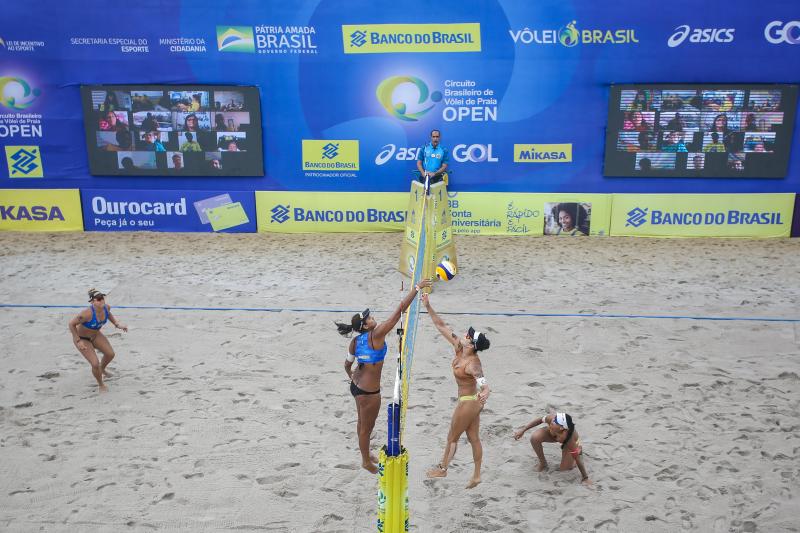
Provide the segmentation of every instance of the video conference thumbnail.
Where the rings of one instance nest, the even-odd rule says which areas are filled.
[[[796,108],[797,85],[741,85],[737,86],[701,85],[682,86],[672,85],[639,85],[635,86],[612,86],[610,99],[604,175],[609,176],[756,177],[782,177],[786,175]]]
[[[97,175],[166,175],[263,176],[263,164],[261,120],[258,88],[243,86],[85,86],[81,88],[84,107],[84,116],[91,173]]]

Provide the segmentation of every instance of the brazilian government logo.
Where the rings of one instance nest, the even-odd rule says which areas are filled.
[[[359,170],[359,144],[357,140],[311,140],[303,139],[302,144],[303,171],[324,171]]]
[[[12,77],[0,77],[0,105],[12,110],[22,110],[27,108],[32,105],[36,98],[41,94],[41,90],[37,88],[32,88],[28,82],[22,78]]]
[[[255,53],[255,41],[252,27],[246,26],[216,26],[218,50],[221,52]]]
[[[43,177],[43,169],[40,150],[38,146],[6,146],[5,149],[10,178],[39,178]]]
[[[428,87],[424,81],[418,78],[410,76],[393,76],[382,81],[377,88],[376,93],[377,99],[383,107],[391,116],[404,121],[417,121],[431,110],[436,104],[442,100],[442,94],[438,91],[430,92]]]

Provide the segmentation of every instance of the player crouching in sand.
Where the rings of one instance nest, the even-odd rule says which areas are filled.
[[[559,471],[571,470],[576,464],[582,476],[581,482],[587,485],[591,484],[582,459],[582,448],[579,437],[571,416],[565,413],[557,413],[553,415],[546,415],[536,418],[524,427],[514,432],[514,438],[519,441],[526,431],[544,423],[548,427],[536,429],[529,440],[539,461],[538,472],[546,469],[547,465],[542,446],[542,442],[556,442],[561,443],[562,457]]]

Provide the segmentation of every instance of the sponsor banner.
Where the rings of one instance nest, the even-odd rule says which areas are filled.
[[[207,52],[207,44],[205,38],[200,36],[162,36],[158,38],[158,43],[161,50],[173,54],[194,54]]]
[[[453,234],[490,235],[580,236],[595,235],[600,236],[609,234],[609,221],[611,213],[611,196],[602,194],[564,193],[543,194],[531,193],[449,193],[449,202]]]
[[[514,144],[514,163],[547,163],[572,162],[572,144]]]
[[[735,28],[708,28],[692,27],[686,24],[684,24],[676,27],[674,33],[668,38],[667,43],[670,48],[678,47],[685,42],[690,44],[711,43],[724,44],[734,42]]]
[[[423,267],[422,277],[432,277],[436,266],[441,260],[448,260],[457,266],[457,258],[450,225],[450,216],[446,184],[442,182],[430,186],[430,194],[426,195],[424,191],[424,185],[416,180],[412,182],[409,195],[404,239],[402,244],[398,270],[409,277],[413,277],[417,259],[417,246],[421,237],[420,233],[426,230],[426,261]],[[426,223],[423,227],[419,220],[425,203],[426,213]]]
[[[2,34],[0,36],[0,52],[17,53],[31,53],[40,51],[46,47],[45,41],[41,40],[22,39],[8,38],[4,39]]]
[[[117,51],[123,54],[148,54],[150,51],[150,44],[148,38],[140,35],[134,36],[104,35],[74,35],[69,37],[69,44],[77,49],[87,53],[98,49],[113,52]]]
[[[414,74],[400,74],[385,78],[376,86],[375,95],[387,115],[403,123],[412,123],[441,114],[441,119],[445,122],[496,122],[499,108],[495,90],[492,86],[468,78],[462,79],[426,80]],[[487,145],[466,145],[458,145],[470,152],[477,146],[482,146],[486,151]]]
[[[574,191],[602,194],[622,193],[719,194],[800,192],[800,137],[795,130],[796,100],[778,100],[778,93],[795,90],[800,63],[800,14],[791,0],[760,3],[757,10],[731,9],[728,1],[704,2],[704,17],[681,2],[660,3],[658,9],[643,9],[632,0],[599,7],[587,2],[450,2],[441,5],[412,0],[394,9],[366,0],[347,2],[225,2],[177,0],[156,17],[149,2],[115,3],[112,17],[75,0],[66,0],[46,7],[48,16],[59,24],[41,24],[42,14],[24,2],[4,2],[0,37],[0,179],[5,187],[159,189],[250,190],[407,193],[418,149],[429,141],[431,129],[441,129],[441,144],[450,151],[451,189],[474,192],[552,193]],[[642,101],[620,103],[609,124],[609,84],[630,80],[684,83],[711,80],[717,85],[762,85],[731,101],[718,89],[692,96],[685,93],[652,93]],[[298,170],[303,167],[302,139],[358,140],[359,170]],[[233,89],[198,106],[164,87],[164,82],[199,87],[226,81],[260,88],[261,119],[246,123],[249,104]],[[188,132],[194,137],[186,147],[208,154],[205,160],[186,152],[181,166],[209,166],[201,184],[188,182],[191,172],[172,169],[173,155],[146,154],[145,127],[157,129],[159,142],[170,152],[179,152]],[[135,93],[123,89],[85,114],[77,99],[81,84],[116,85],[130,81],[155,87]],[[87,165],[86,144],[115,170],[132,162],[146,173],[107,178]],[[251,139],[260,136],[264,176],[240,176],[231,182],[230,173],[255,152]],[[604,146],[628,163],[635,176],[604,175]],[[38,147],[41,166],[30,149],[17,154],[11,180],[5,147]],[[535,143],[571,143],[572,161],[567,150],[548,150]],[[688,153],[666,133],[680,126]],[[242,154],[228,153],[226,138],[246,138],[235,146]],[[664,179],[672,167],[696,179]],[[164,167],[169,174],[152,180],[152,166]],[[725,129],[715,144],[708,127]],[[526,153],[514,153],[514,143],[530,144]],[[652,175],[637,168],[642,160],[651,166]],[[122,152],[137,152],[130,162]],[[790,154],[784,168],[780,154]]]
[[[404,238],[401,247],[398,270],[406,276],[412,277],[416,267],[417,249],[421,236],[422,232],[427,231],[426,240],[430,236],[429,225],[421,225],[421,215],[426,202],[426,196],[424,190],[424,185],[415,179],[411,184],[411,188],[409,193]]]
[[[255,191],[259,232],[298,233],[355,232],[376,232],[403,231],[406,219],[406,205],[408,198],[406,193],[344,193],[310,192]]]
[[[610,195],[573,193],[558,194],[496,193],[446,193],[450,228],[450,234],[438,235],[435,241],[442,257],[449,252],[452,234],[493,235],[607,235],[610,213]],[[405,224],[408,218],[414,215],[414,202],[404,193],[350,193],[257,191],[258,231],[293,233],[406,231],[405,240],[410,245],[416,245],[416,235],[409,234]],[[433,226],[443,232],[447,219],[437,211],[438,218]],[[436,203],[437,209],[441,210],[442,204]]]
[[[320,171],[325,172],[343,172],[359,170],[359,142],[355,140],[314,140],[302,139],[302,169],[306,172]]]
[[[430,187],[429,205],[431,214],[430,219],[432,242],[430,268],[431,276],[435,271],[436,265],[443,260],[451,261],[457,268],[457,258],[451,223],[452,219],[449,204],[449,196],[447,190],[446,183],[442,182]]]
[[[457,24],[378,24],[342,25],[342,35],[345,54],[401,53],[406,52],[481,52],[481,36],[479,23],[459,23]]]
[[[81,195],[86,231],[152,231],[175,232],[256,232],[256,221],[255,200],[252,192],[200,191],[82,190]]]
[[[83,231],[83,224],[81,211],[80,192],[76,189],[67,189],[63,190],[43,189],[39,190],[33,189],[0,189],[0,231],[44,231],[48,232],[63,231]]]
[[[19,141],[23,139],[38,139],[43,136],[42,115],[29,109],[37,102],[42,93],[41,89],[34,83],[28,79],[16,76],[0,76],[0,141],[7,139],[25,144],[31,141]],[[6,154],[10,147],[6,146]]]
[[[639,43],[635,28],[601,27],[586,28],[579,24],[575,19],[558,28],[554,27],[546,28],[539,27],[529,28],[517,28],[509,29],[509,34],[515,44],[532,45],[559,45],[570,48],[580,44],[587,45],[630,45]]]
[[[319,54],[316,42],[316,26],[301,25],[261,24],[254,26],[216,26],[217,46],[218,51],[224,53],[277,54],[281,55],[294,54]]]
[[[614,194],[611,222],[611,235],[616,236],[678,237],[789,237],[795,198],[795,194],[702,194],[698,195],[680,194]]]
[[[764,38],[771,44],[786,44],[795,45],[800,44],[800,20],[785,21],[775,20],[767,24],[764,29]]]

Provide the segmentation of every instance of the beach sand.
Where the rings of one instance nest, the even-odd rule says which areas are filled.
[[[92,233],[60,234],[0,233],[0,337],[0,531],[188,531],[375,532],[377,479],[361,468],[355,433],[355,408],[343,367],[347,340],[338,335],[333,324],[368,306],[381,321],[401,299],[398,262],[401,234],[332,235]],[[464,489],[472,469],[471,449],[463,438],[447,479],[425,480],[425,470],[440,460],[457,392],[450,370],[451,349],[424,314],[420,316],[405,443],[411,456],[409,486],[412,532],[631,531],[799,531],[800,523],[800,324],[791,321],[695,320],[663,316],[800,318],[800,240],[659,240],[608,238],[575,239],[457,236],[460,273],[452,282],[437,284],[431,302],[458,334],[471,325],[487,333],[493,346],[480,357],[493,392],[481,417],[484,481],[473,490]],[[71,343],[67,321],[84,305],[89,287],[105,290],[119,320],[131,328],[127,334],[104,328],[117,354],[106,394],[98,394],[89,366]],[[570,412],[578,426],[592,487],[581,486],[578,470],[557,473],[559,447],[544,445],[551,469],[540,474],[527,437],[514,442],[512,432],[549,409]],[[397,337],[391,333],[374,449],[386,441],[385,402],[391,393]],[[537,315],[643,315],[662,318]]]

